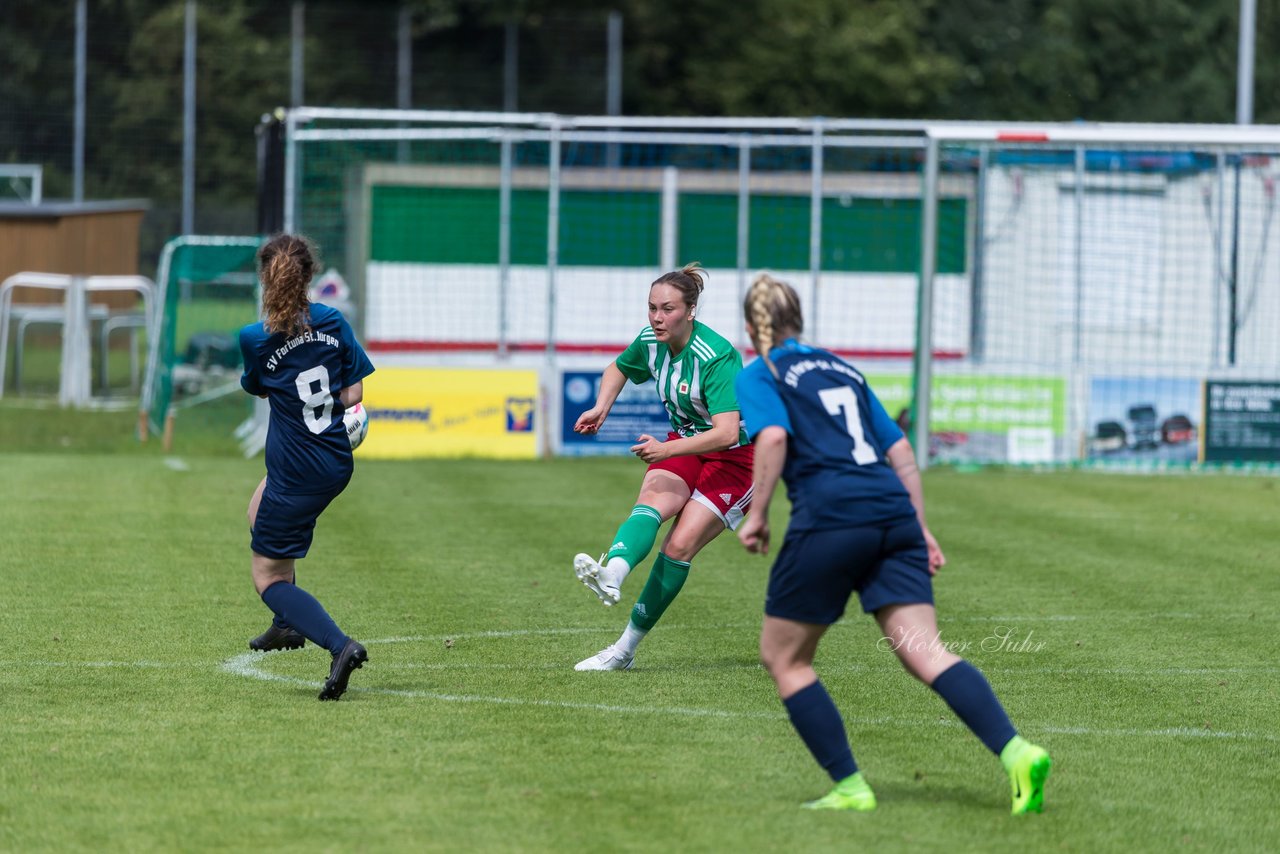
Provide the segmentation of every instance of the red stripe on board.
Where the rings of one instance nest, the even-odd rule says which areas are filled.
[[[1049,142],[1049,137],[1047,133],[1039,132],[1001,132],[996,135],[996,141],[1009,142]]]
[[[471,341],[371,340],[366,342],[366,349],[371,352],[399,353],[496,352],[498,348],[495,341]],[[915,355],[913,350],[854,349],[833,348],[831,352],[843,358],[866,359],[911,359]],[[607,343],[560,342],[555,348],[558,353],[617,354],[626,349],[626,345]],[[547,349],[543,342],[510,342],[507,346],[509,352],[543,352]],[[934,360],[960,360],[967,354],[960,351],[934,350]],[[754,350],[749,348],[744,352],[748,355],[755,355]]]
[[[364,347],[370,352],[496,352],[498,348],[497,341],[471,341],[369,340]],[[607,344],[569,343],[561,343],[556,346],[557,352],[576,353],[621,353],[627,345]],[[542,352],[546,350],[545,342],[508,342],[507,346],[508,352]]]
[[[827,348],[832,353],[843,358],[858,359],[891,359],[906,360],[914,358],[914,350],[882,350],[835,348]],[[959,351],[949,351],[935,350],[932,357],[936,360],[945,361],[964,359],[967,354]],[[757,355],[753,348],[748,348],[743,352],[749,356]]]

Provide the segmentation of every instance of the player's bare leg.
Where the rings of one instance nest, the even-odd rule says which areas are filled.
[[[266,631],[249,641],[250,649],[260,651],[293,650],[302,648],[305,644],[305,637],[276,617]],[[255,490],[249,503],[247,514],[250,531],[254,527],[262,497],[267,481],[265,476]],[[288,578],[284,579],[290,583],[296,583],[296,573],[291,570]]]

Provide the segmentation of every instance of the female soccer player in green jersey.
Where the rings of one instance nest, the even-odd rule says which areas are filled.
[[[628,379],[640,385],[652,379],[671,420],[672,430],[664,440],[643,433],[630,451],[649,465],[635,505],[599,561],[582,552],[574,560],[575,575],[608,606],[618,603],[623,580],[651,551],[662,523],[675,517],[625,629],[618,641],[576,665],[576,671],[631,669],[637,646],[679,593],[695,555],[725,529],[736,529],[751,501],[752,450],[740,419],[733,383],[743,364],[739,353],[726,339],[695,319],[697,304],[705,283],[705,271],[695,263],[661,276],[651,285],[648,303],[649,324],[603,373],[595,405],[578,418],[573,429],[582,434],[599,430]]]

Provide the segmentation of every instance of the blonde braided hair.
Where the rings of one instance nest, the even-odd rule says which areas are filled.
[[[788,283],[775,279],[767,273],[760,273],[750,287],[744,300],[744,313],[753,330],[752,341],[754,347],[776,379],[777,371],[769,357],[769,352],[780,339],[796,335],[803,331],[803,319],[798,294]]]

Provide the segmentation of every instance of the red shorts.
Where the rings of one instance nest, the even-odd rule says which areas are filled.
[[[649,465],[648,470],[669,471],[681,478],[689,487],[692,494],[691,498],[714,512],[729,529],[736,529],[749,509],[753,490],[752,470],[753,462],[753,445],[744,445],[724,451],[704,454],[679,456]],[[679,435],[673,432],[668,434],[667,441],[679,439]]]

